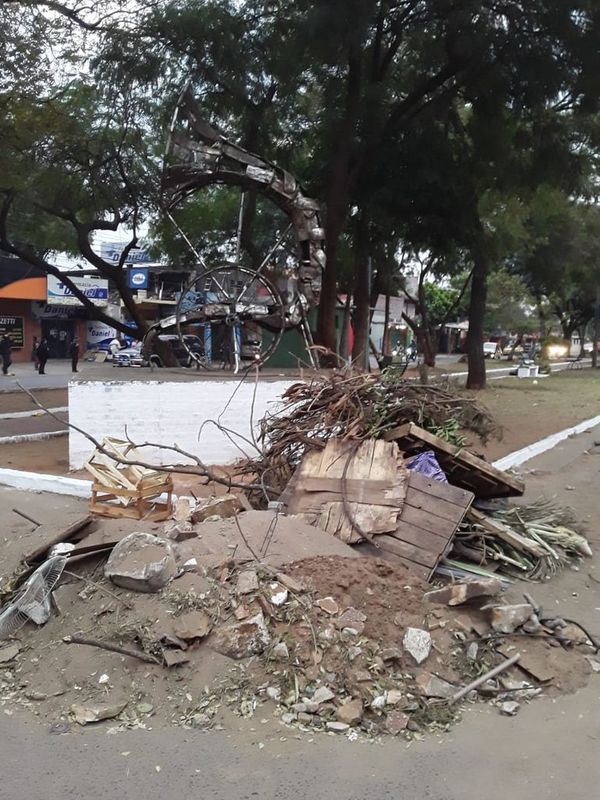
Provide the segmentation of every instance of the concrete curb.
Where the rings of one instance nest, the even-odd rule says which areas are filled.
[[[48,412],[38,409],[35,410],[14,412],[0,414],[0,420],[6,420],[30,417],[41,416],[45,415]],[[63,413],[68,412],[68,406],[64,406],[48,409],[54,413]]]
[[[24,434],[5,437],[0,437],[0,445],[13,444],[35,441],[47,440],[60,437],[67,436],[69,432],[67,428],[67,430],[48,432],[44,432],[29,434]]]

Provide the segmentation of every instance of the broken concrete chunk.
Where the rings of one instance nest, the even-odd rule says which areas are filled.
[[[386,648],[381,651],[381,657],[385,663],[400,661],[402,657],[402,653],[400,649],[395,647],[389,647],[391,648]]]
[[[400,711],[394,710],[387,715],[385,723],[385,728],[387,732],[393,736],[395,736],[407,728],[410,718],[408,715]]]
[[[363,707],[362,700],[358,699],[354,699],[344,703],[336,709],[336,718],[338,721],[346,724],[352,726],[358,725],[361,721],[363,716]]]
[[[338,721],[331,721],[326,723],[326,729],[335,733],[343,733],[349,730],[350,725],[346,723]]]
[[[294,593],[300,593],[304,591],[304,585],[298,581],[288,575],[284,573],[276,573],[276,579],[289,590]]]
[[[387,692],[386,697],[386,705],[390,706],[394,706],[398,705],[402,703],[404,699],[404,695],[402,691],[392,689]]]
[[[269,583],[269,589],[268,596],[271,604],[277,607],[283,606],[286,602],[288,598],[288,589],[278,582]]]
[[[179,522],[189,521],[192,513],[191,503],[188,497],[178,497],[175,504],[175,508],[173,516],[176,521]]]
[[[560,630],[560,636],[568,640],[574,644],[586,644],[589,640],[587,636],[578,625],[568,624]]]
[[[349,647],[347,651],[348,659],[352,662],[361,655],[363,651],[361,647],[354,645]]]
[[[387,698],[386,694],[382,694],[375,697],[372,701],[370,705],[373,710],[377,711],[381,710],[385,707]]]
[[[311,699],[313,703],[321,704],[329,702],[334,699],[335,695],[330,689],[324,686],[320,686],[314,693]]]
[[[529,620],[533,612],[533,607],[529,604],[518,604],[514,605],[508,605],[486,606],[485,609],[488,613],[491,626],[494,631],[508,634],[513,633],[516,629]]]
[[[289,651],[287,645],[283,642],[279,642],[273,649],[273,655],[276,659],[281,660],[289,660]]]
[[[516,715],[520,708],[520,704],[515,701],[507,701],[501,703],[498,705],[500,712],[505,715],[512,716]]]
[[[239,573],[236,586],[236,593],[239,595],[243,595],[250,594],[258,590],[259,586],[257,571],[253,570],[246,570]]]
[[[177,636],[184,641],[203,638],[207,636],[210,632],[212,627],[212,621],[208,615],[202,611],[197,610],[187,612],[174,619],[174,631]]]
[[[183,521],[164,527],[166,528],[165,532],[169,539],[176,542],[182,542],[197,537],[197,533],[190,521]]]
[[[271,640],[263,614],[260,612],[254,616],[240,622],[222,627],[213,632],[209,644],[215,651],[235,659],[240,659],[262,653],[270,643]]]
[[[337,603],[333,597],[326,597],[324,598],[318,599],[315,601],[315,605],[326,613],[330,615],[334,615],[338,613],[339,607]]]
[[[475,597],[495,596],[501,593],[502,589],[502,582],[497,578],[491,578],[489,579],[480,579],[452,584],[425,594],[424,599],[431,603],[445,604],[451,606],[460,605]]]
[[[364,630],[365,624],[364,624],[367,619],[366,615],[362,612],[349,606],[335,621],[336,626],[341,629],[345,628],[349,628],[356,631],[356,635],[361,634]]]
[[[447,698],[451,698],[457,691],[456,687],[444,680],[428,672],[424,672],[416,678],[416,683],[422,695],[426,697]]]
[[[235,516],[238,512],[243,510],[243,505],[239,498],[233,494],[228,494],[221,496],[213,497],[201,502],[192,513],[191,518],[194,523],[206,522],[209,517],[214,517],[218,519],[224,519]]]
[[[189,656],[185,653],[179,650],[169,649],[163,651],[163,658],[165,663],[167,667],[173,667],[181,665],[190,661]]]
[[[88,705],[78,704],[73,704],[70,708],[76,722],[81,725],[98,722],[116,717],[125,709],[127,702],[111,705],[102,705],[92,704]]]
[[[140,532],[134,532],[123,538],[114,548],[110,555],[105,568],[105,575],[114,583],[124,588],[146,593],[158,591],[163,588],[172,580],[176,573],[176,564],[174,552],[169,543],[151,534]]]
[[[0,648],[0,663],[6,663],[11,661],[16,658],[20,651],[20,645],[16,643]]]
[[[266,696],[270,699],[277,702],[281,699],[281,689],[278,687],[269,686],[266,690]]]
[[[428,657],[431,651],[432,641],[431,635],[425,630],[414,628],[408,628],[405,633],[403,639],[403,644],[404,648],[414,659],[417,664],[423,663]]]

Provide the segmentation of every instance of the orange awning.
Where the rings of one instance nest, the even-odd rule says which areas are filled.
[[[0,288],[0,299],[31,300],[46,301],[47,297],[47,284],[46,277],[37,277],[33,278],[28,278],[16,281]]]

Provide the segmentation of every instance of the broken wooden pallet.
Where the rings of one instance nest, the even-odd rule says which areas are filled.
[[[374,545],[389,554],[426,579],[430,579],[441,558],[448,552],[458,526],[469,509],[474,498],[472,492],[430,479],[418,473],[410,472],[405,499],[395,530],[391,533],[377,536],[374,541]]]
[[[385,441],[395,441],[406,456],[412,456],[427,450],[433,450],[439,463],[451,484],[472,492],[479,498],[490,498],[522,495],[524,491],[524,482],[512,475],[500,470],[464,449],[453,445],[412,423],[408,423],[386,433],[384,437]]]
[[[373,535],[394,531],[406,494],[407,472],[396,444],[375,440],[355,442],[330,439],[324,449],[308,452],[280,498],[287,513],[304,516],[306,520],[348,543],[355,543]]]

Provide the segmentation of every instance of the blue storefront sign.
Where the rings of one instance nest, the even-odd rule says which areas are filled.
[[[148,268],[130,267],[128,273],[128,286],[132,289],[144,290],[148,289],[149,279],[149,272]]]

